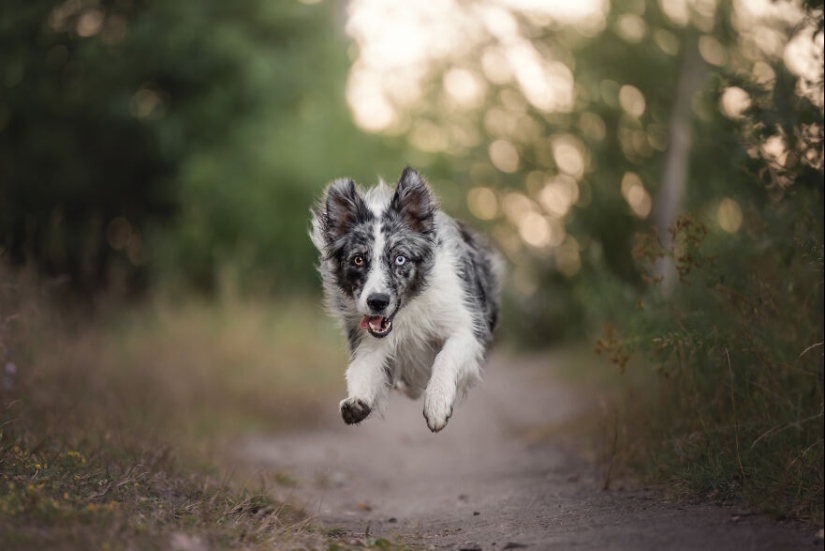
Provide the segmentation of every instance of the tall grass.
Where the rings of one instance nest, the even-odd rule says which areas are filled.
[[[819,525],[823,524],[823,462],[823,251],[821,193],[812,196],[801,193],[776,208],[785,210],[772,218],[751,213],[743,230],[735,237],[708,230],[699,217],[685,216],[675,230],[676,246],[667,252],[658,247],[655,238],[643,238],[636,252],[641,260],[668,255],[679,265],[682,283],[671,298],[649,294],[632,320],[618,325],[617,334],[607,333],[596,346],[623,370],[653,369],[644,383],[627,384],[621,396],[620,422],[611,428],[620,442],[614,457],[652,481],[664,482],[681,493],[743,503],[778,516],[804,519]]]
[[[283,304],[243,301],[212,303],[181,299],[156,299],[138,307],[114,308],[110,303],[81,315],[78,309],[55,306],[59,289],[32,282],[33,277],[4,273],[0,277],[0,359],[5,367],[0,396],[0,548],[95,548],[140,545],[168,547],[173,539],[235,547],[301,541],[311,537],[298,510],[273,498],[267,475],[250,487],[225,479],[221,465],[234,442],[251,434],[290,430],[317,422],[319,411],[336,402],[327,398],[343,384],[339,381],[346,356],[336,332],[316,306],[298,300]]]

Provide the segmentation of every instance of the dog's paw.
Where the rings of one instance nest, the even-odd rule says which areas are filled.
[[[435,392],[428,389],[425,397],[423,414],[426,420],[428,428],[434,433],[442,430],[446,425],[453,413],[453,406],[455,399],[455,393]]]
[[[365,419],[371,412],[371,407],[365,402],[356,398],[348,398],[340,402],[340,409],[342,417],[345,423],[349,425],[358,423]]]

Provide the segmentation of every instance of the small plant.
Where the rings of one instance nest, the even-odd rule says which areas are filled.
[[[604,353],[608,361],[618,366],[621,373],[625,372],[628,363],[631,357],[631,353],[627,349],[628,343],[617,338],[614,332],[612,323],[604,325],[604,337],[600,337],[596,339],[594,347],[594,352],[600,355]]]

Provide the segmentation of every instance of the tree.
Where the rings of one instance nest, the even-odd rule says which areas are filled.
[[[50,276],[69,277],[76,287],[90,293],[119,279],[128,284],[171,278],[204,290],[214,289],[223,266],[236,265],[247,283],[256,277],[265,288],[308,285],[314,258],[305,230],[309,204],[325,182],[348,171],[373,177],[377,169],[368,162],[385,149],[363,138],[351,124],[342,96],[347,63],[344,34],[332,30],[341,14],[335,6],[244,0],[232,3],[140,0],[134,2],[70,0],[32,3],[10,0],[0,4],[0,170],[0,245],[5,262],[32,264]]]
[[[405,134],[413,146],[424,151],[439,179],[472,183],[453,188],[453,201],[465,203],[472,215],[485,221],[513,265],[512,321],[518,334],[546,344],[549,335],[576,334],[625,308],[626,298],[644,291],[642,275],[631,254],[635,234],[657,219],[663,240],[679,211],[704,211],[714,230],[726,232],[717,211],[740,213],[752,203],[758,208],[768,199],[764,189],[754,185],[753,165],[769,155],[762,146],[779,132],[790,151],[800,128],[821,129],[822,108],[795,88],[807,78],[783,55],[789,43],[809,40],[816,25],[799,5],[787,2],[772,4],[625,0],[611,3],[608,12],[595,3],[568,9],[454,4],[423,8],[416,32],[401,32],[417,18],[407,13],[400,28],[379,33],[367,17],[355,18],[354,33],[361,50],[351,76],[351,86],[369,101],[351,101],[358,121],[360,105],[380,104],[392,114],[379,119],[386,123],[370,131]],[[799,165],[801,177],[821,173],[821,139],[814,136],[802,147],[819,153]],[[396,64],[372,42],[392,47],[392,34],[406,36]],[[462,41],[438,40],[445,18],[462,31]],[[756,110],[768,107],[784,113],[772,121],[753,122]],[[422,55],[413,55],[409,39],[419,35]],[[419,94],[395,94],[401,82]],[[368,9],[370,1],[354,2]]]

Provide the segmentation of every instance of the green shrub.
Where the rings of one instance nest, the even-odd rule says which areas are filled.
[[[659,278],[651,277],[655,292],[645,296],[632,320],[622,326],[620,333],[631,338],[617,338],[611,326],[604,338],[597,340],[597,351],[607,352],[611,361],[624,369],[631,354],[643,356],[660,374],[647,393],[633,393],[625,406],[626,453],[631,463],[653,480],[663,480],[680,491],[723,499],[738,499],[776,515],[803,518],[821,524],[823,519],[823,236],[822,189],[800,189],[764,210],[747,209],[742,230],[733,236],[710,228],[700,215],[683,215],[672,229],[675,244],[665,251],[655,234],[639,236],[635,256],[645,263],[667,256],[679,267],[680,284],[669,297],[658,288]]]

